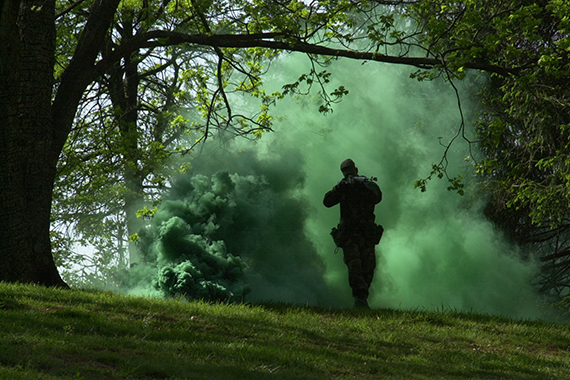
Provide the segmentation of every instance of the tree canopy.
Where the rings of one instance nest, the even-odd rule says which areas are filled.
[[[476,61],[507,68],[508,74],[490,73],[488,86],[481,92],[484,110],[475,124],[483,157],[475,166],[484,180],[485,188],[493,193],[487,212],[492,219],[517,242],[528,246],[546,263],[541,281],[543,291],[568,292],[570,262],[568,258],[568,213],[570,197],[568,191],[568,128],[570,121],[568,110],[570,96],[568,79],[570,72],[570,5],[563,1],[510,1],[504,2],[482,1],[457,4],[441,4],[440,11],[430,17],[432,9],[424,1],[419,8],[428,23],[429,46],[444,57],[459,78],[465,67],[463,63]]]

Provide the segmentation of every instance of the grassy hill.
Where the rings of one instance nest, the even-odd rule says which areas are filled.
[[[277,304],[257,305],[226,305],[130,297],[104,292],[70,291],[0,283],[0,379],[346,379],[570,379],[570,325],[521,321],[486,316],[445,312],[437,313],[388,310],[335,310]]]

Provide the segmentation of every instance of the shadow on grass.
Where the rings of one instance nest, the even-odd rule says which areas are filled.
[[[34,291],[27,288],[7,288],[0,298],[0,378],[166,379],[391,379],[496,379],[513,380],[570,378],[568,351],[570,344],[568,332],[545,324],[516,322],[494,317],[447,312],[437,313],[414,311],[333,309],[277,303],[250,305],[228,305],[142,299],[95,293]],[[524,350],[517,350],[514,344],[525,344]]]

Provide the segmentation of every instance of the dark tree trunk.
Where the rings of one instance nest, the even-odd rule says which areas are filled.
[[[26,0],[20,1],[4,0],[0,16],[0,33],[3,37],[0,43],[0,145],[2,149],[0,156],[0,202],[2,209],[2,225],[0,229],[0,280],[15,282],[36,283],[49,286],[66,286],[59,275],[52,257],[49,232],[52,189],[59,152],[54,143],[54,128],[51,109],[55,37],[54,14],[55,6],[53,0]]]
[[[67,287],[57,271],[51,251],[50,238],[50,217],[53,188],[57,161],[71,127],[82,93],[97,74],[94,63],[115,12],[119,0],[95,0],[90,15],[79,40],[72,60],[62,76],[53,103],[54,80],[53,76],[55,43],[55,0],[0,0],[0,98],[0,205],[2,212],[0,219],[0,281],[18,282]]]

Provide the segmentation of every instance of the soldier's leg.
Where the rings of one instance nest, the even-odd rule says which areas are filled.
[[[376,261],[375,244],[364,244],[360,247],[360,251],[361,265],[363,278],[365,282],[368,290],[372,282],[376,266]]]
[[[359,246],[358,244],[349,241],[343,248],[344,257],[344,261],[348,268],[349,284],[352,290],[353,297],[357,299],[366,300],[368,296],[368,286],[363,275],[363,271]]]

